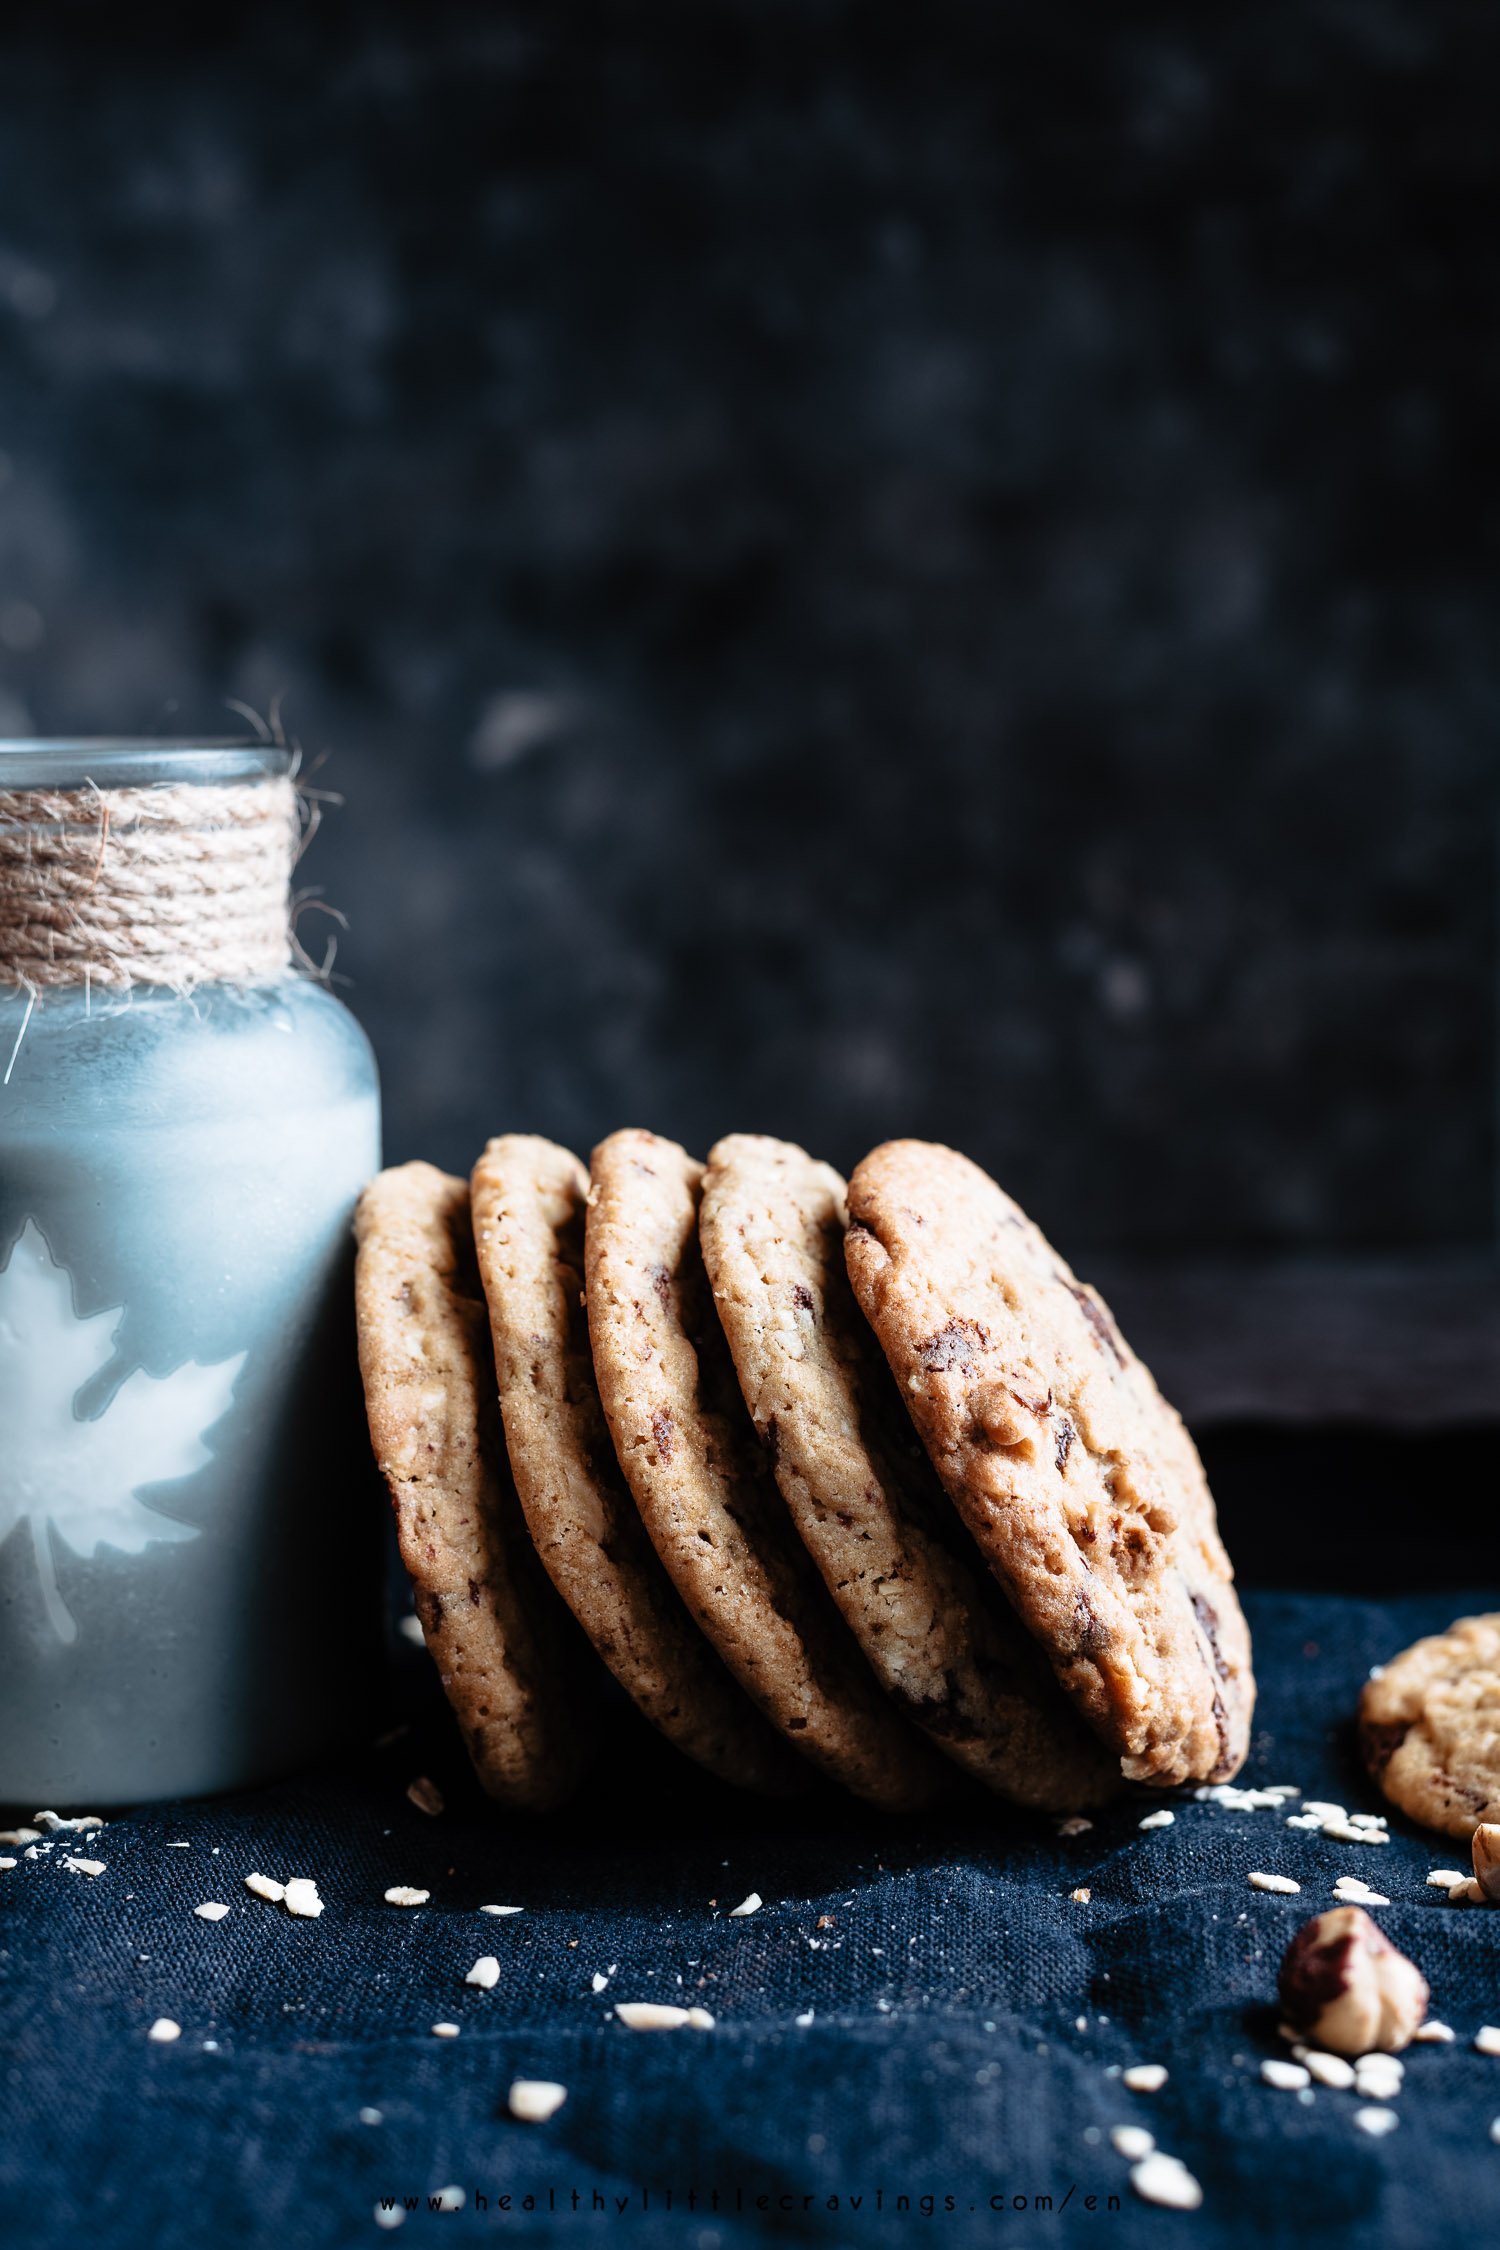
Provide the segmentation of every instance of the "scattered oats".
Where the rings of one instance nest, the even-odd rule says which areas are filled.
[[[219,2043],[211,2039],[207,2039],[202,2042],[202,2052],[215,2053],[219,2052]]]
[[[1092,1894],[1091,1888],[1087,1886],[1080,1886],[1070,1893],[1071,1901],[1077,1903],[1090,1903]]]
[[[189,1841],[185,1840],[174,1840],[164,1843],[162,1848],[179,1849],[186,1849],[191,1848]]]
[[[285,1886],[277,1880],[259,1873],[252,1872],[244,1878],[245,1887],[259,1897],[273,1903],[281,1903],[285,1897]]]
[[[425,1889],[401,1885],[387,1888],[384,1893],[384,1902],[399,1907],[417,1907],[425,1904],[430,1900],[431,1892]]]
[[[1320,1821],[1327,1820],[1344,1821],[1347,1817],[1344,1806],[1327,1801],[1304,1799],[1303,1804],[1304,1813],[1316,1816]]]
[[[1261,2078],[1267,2084],[1279,2090],[1296,2091],[1309,2085],[1309,2070],[1302,2063],[1276,2058],[1263,2060],[1260,2067]]]
[[[33,1824],[36,1830],[48,1834],[71,1833],[81,1833],[103,1828],[106,1824],[100,1816],[88,1815],[71,1818],[65,1818],[50,1810],[43,1810],[33,1814]]]
[[[1455,2035],[1451,2027],[1436,2019],[1428,2019],[1412,2034],[1414,2043],[1450,2043],[1454,2041]]]
[[[315,1879],[292,1878],[284,1886],[284,1903],[289,1913],[298,1918],[318,1918],[324,1910],[324,1903],[319,1896]]]
[[[759,1911],[764,1902],[758,1892],[752,1891],[735,1907],[729,1911],[729,1918],[741,1918],[750,1916]]]
[[[460,2027],[456,2024],[449,2022],[439,2022],[431,2025],[431,2032],[433,2036],[446,2039],[457,2038],[460,2034]]]
[[[1062,1838],[1072,1838],[1090,1831],[1094,1825],[1091,1819],[1081,1816],[1071,1816],[1060,1821],[1057,1828],[1057,1835]]]
[[[0,1871],[7,1871],[15,1868],[18,1863],[14,1857],[0,1856]]]
[[[1352,1822],[1341,1819],[1324,1819],[1321,1832],[1331,1840],[1347,1843],[1367,1845],[1385,1845],[1391,1840],[1385,1829],[1355,1826]]]
[[[404,2222],[406,2214],[403,2208],[399,2206],[388,2207],[378,2202],[373,2209],[374,2224],[383,2229],[392,2230],[399,2228]]]
[[[1354,2111],[1354,2124],[1370,2136],[1381,2137],[1396,2129],[1399,2121],[1396,2112],[1386,2107],[1360,2107]]]
[[[1157,2091],[1167,2082],[1168,2074],[1166,2067],[1158,2064],[1142,2064],[1123,2069],[1121,2076],[1122,2083],[1130,2091],[1140,2093],[1151,2093]]]
[[[1286,1817],[1285,1825],[1291,1828],[1306,1831],[1320,1831],[1323,1824],[1321,1815],[1313,1813],[1305,1813]]]
[[[397,1629],[401,1636],[414,1646],[420,1647],[425,1645],[425,1638],[420,1620],[415,1614],[406,1614],[399,1619]]]
[[[1374,1890],[1360,1878],[1346,1875],[1337,1879],[1333,1887],[1334,1894],[1342,1903],[1364,1906],[1389,1906],[1391,1902],[1388,1897]]]
[[[1451,1891],[1454,1886],[1464,1884],[1469,1878],[1463,1870],[1438,1869],[1430,1872],[1426,1878],[1427,1886]]]
[[[413,1779],[409,1784],[406,1791],[407,1798],[417,1809],[434,1818],[444,1812],[444,1799],[442,1793],[426,1775]]]
[[[1279,1784],[1268,1786],[1264,1793],[1278,1801],[1301,1797],[1300,1789],[1292,1785]]]
[[[1366,1813],[1353,1813],[1348,1816],[1350,1825],[1357,1828],[1376,1829],[1386,1829],[1389,1823],[1385,1816]]]
[[[1155,2149],[1154,2137],[1143,2127],[1127,2124],[1114,2127],[1110,2135],[1112,2145],[1118,2154],[1133,2162],[1138,2162],[1150,2155]]]
[[[181,2036],[181,2025],[169,2018],[163,2017],[155,2020],[149,2028],[147,2035],[149,2041],[159,2043],[173,2043]]]
[[[1382,2053],[1373,2053],[1358,2059],[1355,2065],[1355,2089],[1363,2098],[1379,2103],[1387,2102],[1399,2096],[1404,2076],[1404,2067],[1395,2057]]]
[[[1087,2028],[1087,2017],[1080,2015],[1075,2018],[1075,2029],[1080,2033],[1085,2032]]]
[[[521,1913],[525,1910],[518,1906],[498,1904],[488,1904],[480,1906],[479,1911],[494,1916],[509,1916]]]
[[[1489,2137],[1493,2142],[1500,2143],[1500,2116],[1491,2122]]]
[[[1175,1823],[1175,1813],[1169,1809],[1162,1808],[1143,1817],[1138,1824],[1139,1829],[1143,1831],[1164,1828]]]
[[[478,1958],[466,1974],[464,1980],[466,1984],[487,1990],[496,1987],[500,1976],[500,1965],[496,1957],[486,1955]]]
[[[609,1981],[608,1976],[596,1971],[591,1978],[591,1989],[596,1995],[606,1989]]]
[[[716,2019],[708,2010],[700,2006],[690,2006],[686,2012],[686,2019],[688,2027],[701,2031],[713,2030],[716,2026]]]
[[[1488,2056],[1500,2056],[1500,2028],[1486,2024],[1476,2033],[1473,2044],[1475,2051]]]
[[[231,1910],[226,1903],[214,1901],[206,1901],[193,1909],[195,1916],[211,1923],[216,1923],[226,1917]]]
[[[507,2099],[511,2115],[521,2121],[542,2123],[552,2117],[567,2099],[567,2089],[556,2081],[518,2079],[511,2083]]]
[[[1253,1871],[1247,1876],[1250,1886],[1259,1890],[1278,1894],[1293,1895],[1299,1893],[1301,1886],[1297,1881],[1280,1874]]]
[[[1323,2052],[1304,2050],[1302,2058],[1311,2077],[1324,2086],[1339,2090],[1349,2090],[1355,2086],[1356,2074],[1351,2064],[1343,2057]]]
[[[1448,1891],[1449,1903],[1465,1905],[1485,1903],[1485,1895],[1480,1884],[1472,1878],[1463,1878]]]
[[[463,2209],[467,2200],[465,2189],[455,2185],[449,2185],[439,2190],[432,2200],[440,2212],[453,2212]]]
[[[1180,2160],[1154,2151],[1131,2167],[1129,2176],[1132,2187],[1143,2200],[1164,2207],[1188,2210],[1200,2208],[1202,2201],[1202,2188]]]
[[[383,2114],[377,2107],[365,2106],[358,2111],[359,2121],[368,2126],[375,2126],[383,2123]]]
[[[90,1877],[96,1877],[106,1871],[106,1863],[95,1860],[69,1855],[65,1856],[62,1864],[69,1870]]]
[[[815,2018],[815,2011],[812,2007],[794,2017],[794,2022],[797,2027],[804,2028],[811,2026]]]
[[[612,2011],[627,2028],[637,2030],[661,2030],[681,2028],[687,2025],[689,2020],[688,2011],[683,2007],[651,2002],[617,2003]]]
[[[41,1832],[33,1827],[20,1827],[10,1830],[0,1831],[0,1844],[19,1847],[36,1843],[40,1840]]]

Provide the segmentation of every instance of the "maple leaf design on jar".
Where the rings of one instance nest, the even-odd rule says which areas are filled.
[[[0,1425],[8,1435],[0,1466],[0,1546],[24,1525],[28,1527],[46,1616],[58,1640],[71,1644],[78,1630],[58,1585],[54,1541],[83,1558],[106,1546],[134,1555],[155,1542],[179,1542],[197,1537],[199,1528],[161,1511],[181,1494],[149,1492],[190,1479],[213,1457],[204,1435],[228,1413],[246,1352],[207,1365],[189,1360],[162,1377],[137,1366],[111,1385],[108,1377],[124,1307],[79,1315],[68,1270],[55,1261],[39,1225],[29,1218],[0,1271]]]

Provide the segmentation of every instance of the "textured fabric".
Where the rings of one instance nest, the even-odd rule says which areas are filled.
[[[468,1793],[417,1653],[402,1649],[402,1691],[418,1710],[412,1732],[345,1769],[241,1797],[122,1818],[0,1874],[6,2089],[0,2186],[9,2239],[35,2245],[373,2243],[378,2200],[464,2190],[465,2212],[406,2217],[401,2240],[658,2241],[719,2250],[773,2233],[792,2241],[1146,2245],[1171,2240],[1401,2246],[1481,2238],[1500,2212],[1500,2062],[1473,2051],[1474,2030],[1500,2018],[1500,1912],[1451,1909],[1424,1877],[1464,1851],[1394,1820],[1390,1845],[1360,1849],[1286,1827],[1284,1815],[1178,1801],[1172,1826],[1141,1832],[1139,1801],[1065,1842],[1045,1823],[963,1812],[902,1823],[837,1804],[767,1811],[699,1781],[604,1718],[599,1776],[578,1811],[545,1825],[496,1816]],[[1377,1919],[1423,1969],[1457,2042],[1409,2049],[1395,2132],[1376,2140],[1355,2127],[1353,2093],[1280,2093],[1259,2081],[1260,2060],[1276,2053],[1274,1976],[1287,1937],[1348,1871],[1390,1896]],[[1263,1693],[1248,1779],[1380,1810],[1352,1755],[1350,1716],[1367,1667],[1467,1608],[1500,1606],[1493,1592],[1377,1603],[1266,1595],[1249,1602]],[[1142,2124],[1202,2182],[1200,2213],[1164,2213],[1137,2200],[1108,2131]],[[608,2013],[632,1998],[707,2005],[715,2030],[632,2033]],[[244,1890],[246,1872],[316,1878],[327,1912],[302,1922]],[[504,2114],[515,2075],[560,2079],[569,2099],[549,2124],[521,2125]],[[1159,2093],[1131,2094],[1110,2070],[1147,2061],[1169,2068]],[[448,1790],[448,1811],[428,1818],[404,1794],[419,1772]],[[381,1903],[393,1883],[431,1888],[432,1904],[412,1912]],[[1295,1875],[1299,1897],[1252,1891],[1251,1868]],[[495,1990],[466,1987],[465,1971],[486,1952],[502,1964]],[[106,1863],[96,1879],[63,1867],[68,1851]],[[159,2015],[183,2026],[175,2045],[146,2038]],[[232,1912],[212,1925],[191,1910],[215,1898]],[[765,1904],[745,1919],[726,1912],[754,1889]],[[484,1902],[522,1906],[510,1919],[477,1913]]]

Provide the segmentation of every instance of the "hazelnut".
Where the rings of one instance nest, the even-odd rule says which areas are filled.
[[[1476,1827],[1472,1840],[1472,1860],[1474,1879],[1487,1900],[1493,1903],[1500,1903],[1500,1824],[1482,1823]]]
[[[1316,1917],[1300,1928],[1287,1950],[1280,1969],[1279,1990],[1283,2014],[1317,2049],[1359,2057],[1376,2050],[1394,2052],[1408,2044],[1425,2018],[1429,1996],[1427,1984],[1413,1963],[1391,1944],[1362,1908],[1342,1907]]]

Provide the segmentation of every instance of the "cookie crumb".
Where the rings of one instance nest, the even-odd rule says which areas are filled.
[[[1262,1891],[1279,1894],[1292,1895],[1299,1893],[1301,1888],[1300,1883],[1283,1875],[1252,1870],[1247,1877],[1250,1886]]]
[[[1125,2068],[1121,2075],[1121,2083],[1131,2092],[1148,2093],[1157,2091],[1167,2082],[1168,2074],[1166,2067],[1158,2064],[1142,2064]]]
[[[495,1988],[500,1976],[500,1964],[495,1956],[480,1956],[466,1974],[464,1980],[466,1984],[487,1990]]]
[[[742,1918],[752,1915],[761,1909],[763,1902],[760,1893],[752,1891],[735,1907],[729,1910],[729,1918]]]
[[[384,1902],[399,1907],[418,1907],[429,1902],[431,1894],[428,1890],[409,1886],[397,1885],[386,1889],[383,1895]]]
[[[206,1901],[192,1909],[195,1916],[211,1923],[215,1923],[226,1917],[231,1910],[226,1903],[214,1901]]]
[[[1079,1886],[1069,1894],[1072,1902],[1077,1903],[1090,1903],[1092,1895],[1091,1888],[1087,1886]]]
[[[1167,2208],[1194,2210],[1201,2206],[1203,2198],[1201,2186],[1180,2160],[1154,2151],[1132,2166],[1129,2176],[1132,2187],[1143,2200]]]
[[[1118,2154],[1133,2162],[1139,2162],[1152,2153],[1155,2148],[1154,2137],[1143,2127],[1127,2124],[1114,2127],[1110,2135],[1112,2145]]]
[[[173,2019],[162,2017],[155,2020],[148,2029],[147,2039],[156,2043],[173,2043],[181,2037],[181,2026]]]
[[[445,1801],[442,1793],[429,1777],[423,1775],[415,1778],[410,1782],[405,1793],[409,1801],[419,1810],[431,1817],[436,1817],[442,1814],[445,1808]]]
[[[552,2117],[567,2099],[567,2089],[559,2082],[540,2080],[516,2079],[510,2086],[507,2098],[507,2105],[511,2115],[521,2121],[542,2123]]]

